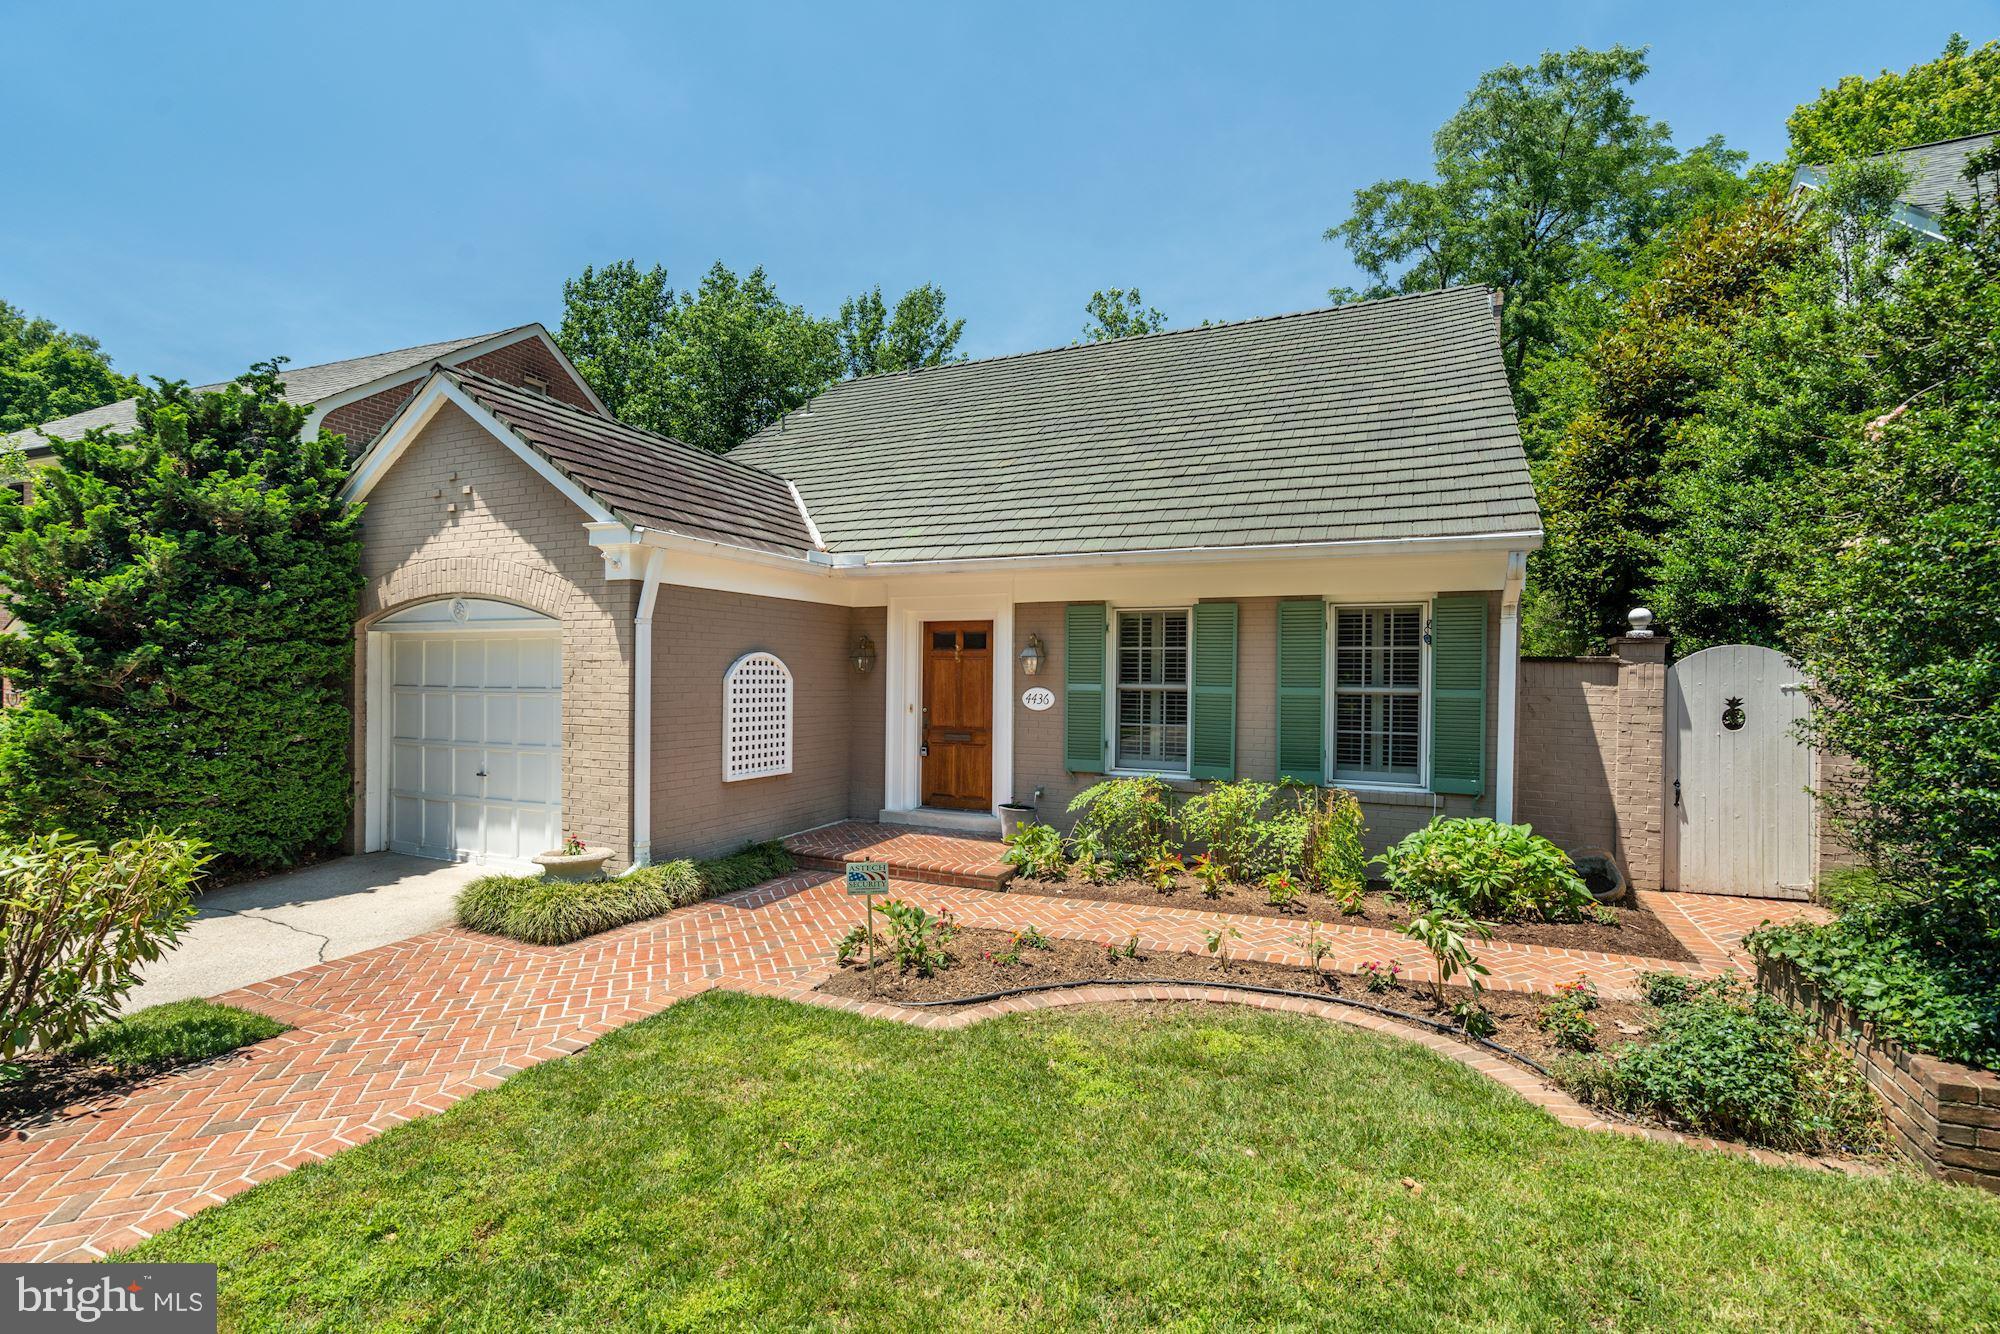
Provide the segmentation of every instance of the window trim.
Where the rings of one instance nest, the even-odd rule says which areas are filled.
[[[1434,595],[1411,600],[1381,600],[1348,603],[1329,601],[1326,628],[1323,739],[1323,771],[1329,783],[1353,791],[1376,791],[1401,793],[1429,791],[1431,779],[1430,764],[1432,677],[1431,631]],[[1420,673],[1417,697],[1419,718],[1417,775],[1412,781],[1373,776],[1347,781],[1337,766],[1338,687],[1338,625],[1340,612],[1408,609],[1414,607],[1420,614]]]
[[[1107,676],[1104,705],[1106,737],[1105,777],[1153,777],[1169,780],[1191,781],[1193,666],[1195,659],[1195,628],[1191,605],[1125,605],[1107,602],[1106,632]],[[1187,618],[1187,651],[1188,679],[1183,687],[1188,703],[1188,741],[1179,769],[1122,766],[1118,762],[1118,703],[1121,690],[1117,661],[1120,618],[1125,614],[1141,615],[1150,613],[1180,614]]]

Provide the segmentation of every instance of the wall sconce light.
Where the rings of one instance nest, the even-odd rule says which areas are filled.
[[[871,638],[865,635],[859,640],[852,654],[852,661],[859,672],[866,674],[871,671],[877,660],[876,646]]]
[[[1037,635],[1031,634],[1018,656],[1024,675],[1031,677],[1037,675],[1046,657],[1045,647]]]

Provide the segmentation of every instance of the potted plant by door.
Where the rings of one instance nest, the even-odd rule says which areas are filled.
[[[566,835],[560,850],[541,854],[533,858],[534,862],[543,868],[545,876],[564,881],[585,881],[602,878],[604,864],[612,854],[611,848],[591,848],[575,835]]]
[[[1003,839],[1010,837],[1021,825],[1032,822],[1036,809],[1035,805],[1016,802],[999,803],[998,812],[1001,823],[1001,835]]]

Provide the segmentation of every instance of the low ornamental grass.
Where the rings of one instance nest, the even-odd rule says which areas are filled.
[[[779,843],[755,844],[732,856],[701,860],[683,859],[647,867],[616,878],[577,882],[534,876],[493,875],[479,878],[460,892],[455,907],[459,926],[536,945],[561,944],[754,885],[793,870],[793,860]]]

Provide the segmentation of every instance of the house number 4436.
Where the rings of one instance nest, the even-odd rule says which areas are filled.
[[[1049,689],[1042,687],[1032,687],[1025,691],[1021,698],[1022,706],[1031,711],[1044,711],[1050,709],[1055,701],[1054,693]]]

